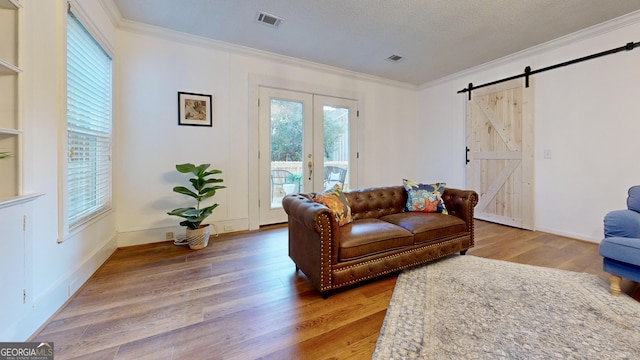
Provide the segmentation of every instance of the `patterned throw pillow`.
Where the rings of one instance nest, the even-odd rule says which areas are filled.
[[[446,183],[423,184],[408,180],[403,179],[403,183],[408,195],[405,210],[412,212],[432,212],[448,214],[442,196]]]
[[[311,199],[316,202],[324,205],[334,212],[336,220],[337,220],[340,227],[353,221],[350,207],[348,201],[339,184],[335,184],[333,188],[322,193],[311,193]]]

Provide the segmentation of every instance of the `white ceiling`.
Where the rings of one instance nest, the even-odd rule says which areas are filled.
[[[124,19],[149,24],[239,45],[407,83],[418,85],[467,69],[546,42],[640,9],[640,0],[269,0],[113,0]],[[277,29],[255,22],[257,11],[262,11],[284,18],[283,24]],[[396,64],[385,59],[394,54],[405,56],[404,60]],[[622,39],[611,48],[640,39]]]

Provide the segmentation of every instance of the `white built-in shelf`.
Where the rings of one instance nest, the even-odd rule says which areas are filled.
[[[0,134],[11,135],[18,135],[22,134],[22,131],[20,130],[14,129],[0,128]]]
[[[9,197],[3,197],[5,198],[0,197],[0,209],[3,208],[18,205],[27,202],[32,201],[44,195],[43,193],[35,193],[33,194],[24,195]]]
[[[18,9],[22,7],[19,1],[15,0],[0,0],[0,9],[10,9],[14,10]]]
[[[20,0],[0,0],[0,97],[2,101],[0,108],[0,151],[10,153],[13,157],[0,160],[0,208],[19,204],[31,198],[23,193],[22,184],[23,184],[22,173],[23,160],[21,154],[22,147],[21,112],[21,83],[20,76],[22,72],[19,66],[19,62],[22,37],[21,31],[22,17]]]
[[[0,74],[16,74],[21,72],[22,70],[16,66],[2,59],[0,59]]]

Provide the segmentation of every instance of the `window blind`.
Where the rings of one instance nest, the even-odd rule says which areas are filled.
[[[67,148],[68,152],[67,165],[67,219],[70,230],[111,208],[112,187],[111,143],[112,139],[111,92],[111,59],[73,14],[69,11],[67,25]]]

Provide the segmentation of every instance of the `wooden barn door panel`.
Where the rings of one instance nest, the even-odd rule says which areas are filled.
[[[533,91],[531,78],[529,88],[524,87],[524,78],[511,81],[479,89],[473,90],[471,100],[467,102],[467,146],[469,150],[469,163],[467,169],[467,187],[476,190],[481,198],[475,210],[476,218],[526,229],[534,230],[533,175]]]

